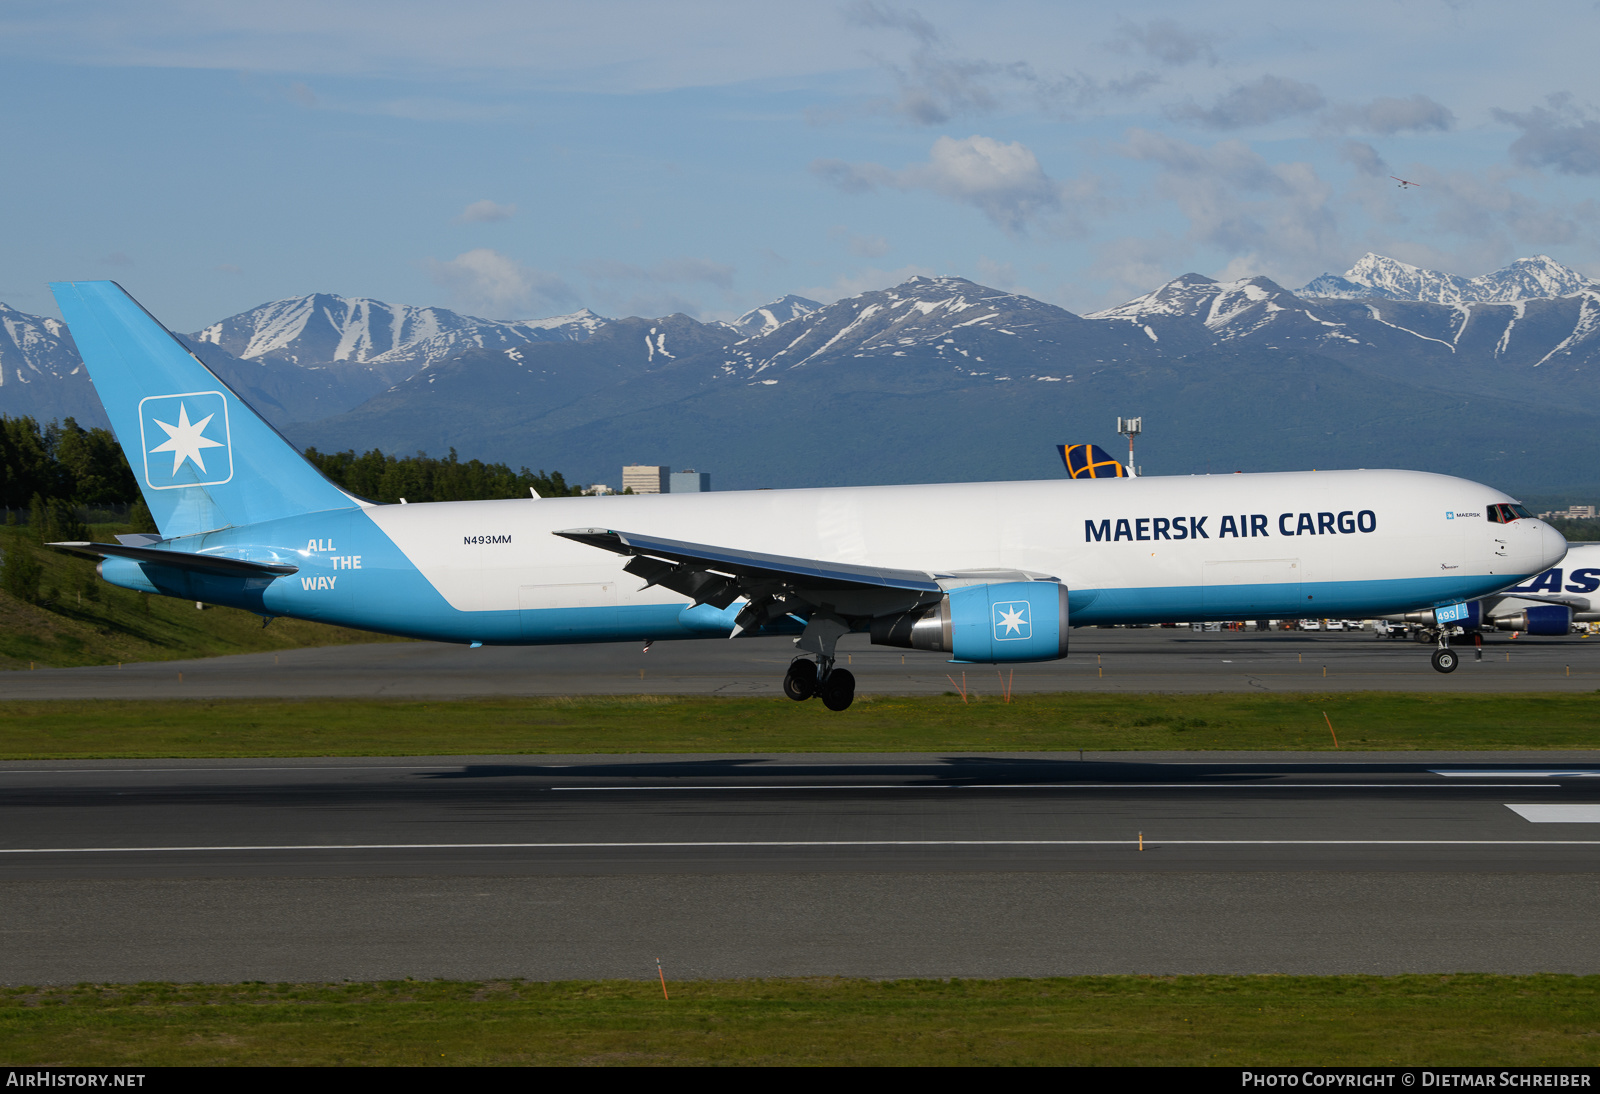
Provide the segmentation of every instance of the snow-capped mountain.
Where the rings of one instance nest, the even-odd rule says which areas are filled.
[[[1051,347],[1073,341],[1104,356],[1103,330],[1066,310],[1023,296],[983,286],[962,278],[917,276],[893,288],[863,293],[816,309],[756,338],[741,342],[727,350],[721,369],[725,376],[761,376],[760,383],[773,383],[778,372],[837,358],[942,360],[965,374],[1010,378],[1017,346]],[[1038,370],[1024,369],[1021,375],[1031,375]]]
[[[42,421],[74,415],[83,426],[108,424],[66,325],[58,319],[27,314],[0,303],[0,412],[10,416],[32,416]]]
[[[1089,314],[1086,318],[1115,325],[1130,324],[1168,351],[1186,352],[1211,344],[1249,339],[1279,346],[1296,343],[1356,342],[1360,339],[1317,307],[1265,277],[1254,277],[1221,283],[1195,273],[1181,275],[1156,290],[1113,308]]]
[[[1099,439],[1116,414],[1134,412],[1169,424],[1178,466],[1419,465],[1414,436],[1431,436],[1447,418],[1451,437],[1471,437],[1477,446],[1439,445],[1438,467],[1493,482],[1555,483],[1574,466],[1600,466],[1600,418],[1600,286],[1540,256],[1465,280],[1369,255],[1343,278],[1318,278],[1322,293],[1292,292],[1264,276],[1225,281],[1188,273],[1118,306],[1086,316],[957,277],[921,277],[825,305],[791,296],[751,311],[733,325],[685,317],[605,319],[590,312],[515,323],[326,294],[279,301],[211,325],[189,342],[220,378],[297,441],[321,448],[448,451],[558,469],[589,482],[628,460],[725,467],[724,485],[788,485],[1049,474],[1037,461],[1056,440]],[[63,324],[0,306],[0,413],[103,424],[103,415]]]
[[[479,319],[441,308],[390,305],[381,301],[319,293],[274,301],[215,323],[191,336],[197,341],[211,343],[244,360],[271,358],[297,364],[360,363],[379,367],[396,378],[473,348],[499,349],[537,341],[582,341],[607,320],[586,309],[570,315],[530,321],[500,321]]]
[[[728,326],[739,332],[742,337],[759,337],[770,333],[786,322],[809,314],[822,306],[816,301],[790,294],[778,300],[746,312]]]
[[[1375,298],[1434,302],[1443,304],[1496,303],[1568,296],[1590,289],[1600,289],[1600,283],[1543,255],[1522,258],[1494,272],[1467,278],[1418,267],[1369,252],[1341,277],[1330,273],[1321,275],[1299,290],[1299,295],[1344,298]]]

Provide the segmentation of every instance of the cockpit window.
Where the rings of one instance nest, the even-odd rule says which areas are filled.
[[[1533,519],[1533,514],[1523,506],[1519,504],[1515,504],[1507,507],[1519,518]]]
[[[1504,523],[1505,519],[1501,511],[1502,506],[1498,504],[1492,504],[1487,506],[1486,514],[1488,522],[1500,523]]]
[[[1510,523],[1516,520],[1525,518],[1532,519],[1533,514],[1523,506],[1519,504],[1495,504],[1487,507],[1487,516],[1489,521],[1500,523]]]

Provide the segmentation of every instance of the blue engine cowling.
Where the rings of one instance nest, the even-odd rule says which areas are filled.
[[[1495,627],[1504,630],[1514,630],[1536,636],[1565,636],[1571,631],[1572,609],[1565,605],[1548,604],[1531,606],[1511,616],[1499,616],[1494,619]]]
[[[1069,631],[1068,589],[1053,581],[1025,581],[963,586],[947,592],[937,605],[874,620],[870,629],[873,643],[951,653],[953,660],[962,662],[1007,663],[1055,660],[1067,656]]]

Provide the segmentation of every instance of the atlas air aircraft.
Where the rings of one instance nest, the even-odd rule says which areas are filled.
[[[1466,615],[1455,621],[1464,631],[1504,630],[1542,636],[1569,635],[1573,623],[1600,622],[1600,543],[1572,544],[1566,556],[1556,565],[1522,583],[1466,605]],[[1418,637],[1427,641],[1440,629],[1435,610],[1390,615],[1391,620],[1422,625]],[[1517,519],[1516,506],[1510,513],[1494,514],[1508,521]]]
[[[99,557],[102,578],[127,589],[394,634],[471,645],[639,641],[792,633],[801,652],[784,678],[785,693],[842,710],[852,703],[855,679],[833,661],[840,636],[863,631],[877,644],[947,653],[957,662],[1014,663],[1065,658],[1071,625],[1303,616],[1365,616],[1459,605],[1540,573],[1567,553],[1564,539],[1537,519],[1491,522],[1488,513],[1515,500],[1489,487],[1447,476],[1398,470],[1059,480],[383,505],[356,497],[331,482],[114,282],[76,282],[51,285],[160,533],[59,547]]]

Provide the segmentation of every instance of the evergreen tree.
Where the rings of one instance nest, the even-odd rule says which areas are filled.
[[[34,604],[39,598],[39,587],[43,569],[31,545],[23,535],[14,534],[6,538],[3,560],[0,560],[0,588],[20,600]]]

